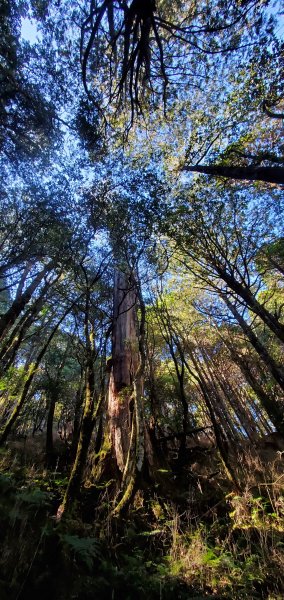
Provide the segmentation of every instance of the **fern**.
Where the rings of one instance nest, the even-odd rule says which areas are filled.
[[[77,560],[85,564],[90,571],[93,567],[94,561],[101,558],[101,553],[100,544],[97,539],[93,538],[81,538],[76,535],[63,534],[59,537],[61,537],[62,542],[68,552],[72,552]]]
[[[28,490],[20,491],[17,495],[17,499],[21,504],[25,504],[27,508],[35,509],[45,507],[50,504],[50,497],[48,493],[38,488],[34,488],[33,490]]]
[[[4,494],[11,493],[11,491],[14,491],[14,483],[12,479],[9,475],[7,475],[0,473],[0,493],[4,495]]]

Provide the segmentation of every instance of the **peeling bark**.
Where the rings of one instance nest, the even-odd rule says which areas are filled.
[[[134,379],[139,363],[139,356],[137,326],[137,293],[131,278],[121,272],[116,272],[115,277],[114,300],[114,315],[112,349],[112,368],[110,376],[108,405],[109,430],[111,441],[112,455],[120,473],[124,472],[130,445],[130,434],[132,427],[134,415],[134,404],[133,387]]]

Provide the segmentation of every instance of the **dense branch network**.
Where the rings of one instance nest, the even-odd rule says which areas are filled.
[[[110,105],[120,108],[130,103],[132,124],[136,113],[143,114],[144,103],[149,97],[162,96],[164,108],[166,104],[166,94],[169,83],[177,83],[179,66],[181,59],[183,66],[188,65],[194,72],[193,57],[199,55],[226,53],[239,48],[242,44],[247,45],[247,40],[241,41],[236,32],[247,22],[249,11],[256,9],[259,2],[247,2],[245,8],[230,2],[223,11],[216,13],[213,7],[210,11],[201,6],[198,11],[194,3],[188,2],[179,15],[179,8],[174,6],[168,7],[159,1],[151,0],[133,0],[129,3],[125,0],[105,0],[101,3],[91,2],[90,11],[81,28],[81,60],[83,84],[89,97],[95,97],[96,90],[90,83],[93,76],[105,69],[104,85],[109,89],[106,95]],[[224,31],[228,32],[224,40]]]

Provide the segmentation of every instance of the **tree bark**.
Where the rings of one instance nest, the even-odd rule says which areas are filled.
[[[278,407],[276,401],[268,394],[265,391],[253,373],[244,357],[239,356],[239,355],[230,342],[225,342],[231,353],[233,359],[239,367],[249,385],[255,393],[264,409],[278,432],[284,436],[284,424],[283,415],[280,407]]]
[[[246,304],[267,326],[276,336],[284,344],[284,325],[271,313],[262,305],[258,301],[248,286],[246,286],[240,283],[224,269],[218,265],[214,265],[218,274],[233,292],[235,292],[239,297],[243,299]],[[227,304],[224,293],[221,294]]]
[[[2,340],[9,328],[13,325],[20,314],[26,305],[30,300],[33,294],[43,279],[46,274],[51,270],[54,265],[54,261],[52,260],[38,273],[32,282],[22,294],[15,298],[15,299],[8,311],[4,314],[0,320],[0,340]]]
[[[283,391],[284,389],[284,374],[282,370],[276,363],[272,356],[268,352],[251,328],[245,320],[239,313],[235,306],[225,297],[223,296],[225,302],[250,342],[261,358],[266,365],[269,371]],[[282,417],[283,420],[283,414]]]
[[[53,425],[55,408],[58,398],[57,389],[51,389],[48,395],[48,411],[46,433],[46,463],[48,467],[53,466],[54,453],[53,438]]]
[[[79,493],[87,458],[90,442],[95,421],[94,420],[95,382],[95,374],[94,369],[95,353],[94,338],[91,326],[90,301],[91,303],[91,288],[88,280],[86,271],[84,270],[87,285],[86,290],[84,316],[85,350],[86,354],[85,359],[86,363],[85,374],[85,398],[84,407],[75,459],[70,476],[68,484],[62,504],[59,507],[57,513],[57,520],[60,520],[63,514],[70,511],[74,502],[77,498]],[[101,402],[98,402],[95,413],[97,414]]]
[[[28,371],[24,385],[19,399],[13,411],[3,429],[0,433],[0,445],[2,445],[7,439],[15,422],[18,417],[26,399],[36,372],[44,355],[56,332],[61,323],[68,313],[70,309],[68,309],[64,314],[60,320],[55,326],[52,331],[47,340],[38,354],[34,363],[33,362]]]
[[[129,450],[131,429],[134,416],[134,408],[133,387],[134,377],[139,365],[139,356],[137,326],[137,292],[133,283],[127,275],[120,271],[115,273],[114,298],[113,333],[112,342],[112,367],[109,385],[108,409],[109,429],[111,444],[111,453],[118,470],[122,474],[124,470]]]
[[[0,374],[4,372],[10,367],[14,360],[17,352],[27,331],[31,327],[44,304],[46,291],[49,289],[50,285],[48,282],[44,287],[40,295],[31,306],[27,308],[25,312],[13,328],[8,340],[5,339],[0,354]]]
[[[128,371],[131,381],[133,376],[133,392],[129,404],[130,413],[128,451],[123,473],[120,491],[118,495],[116,505],[113,511],[113,516],[118,516],[121,512],[129,503],[133,496],[139,475],[141,474],[144,463],[145,447],[145,436],[144,413],[143,395],[144,389],[144,376],[146,360],[145,343],[145,329],[146,311],[140,284],[132,274],[128,280],[131,287],[128,287],[129,293],[127,308],[127,312],[119,310],[117,318],[117,323],[121,315],[122,323],[120,323],[119,334],[118,338],[114,338],[118,344],[114,349],[118,350],[120,355],[121,345],[121,340],[120,335],[122,331],[130,334],[129,343],[130,341],[131,359],[129,364],[129,356],[126,355],[126,360],[128,364]],[[139,304],[141,316],[140,318],[139,331],[138,329],[137,308]],[[128,315],[123,326],[123,315]],[[126,297],[124,296],[120,305],[121,308]],[[122,284],[127,282],[120,280]],[[132,369],[135,370],[132,376]],[[119,297],[119,287],[118,290],[118,299]]]
[[[78,495],[87,459],[88,451],[94,424],[94,420],[93,416],[94,410],[94,374],[93,361],[90,359],[86,371],[85,402],[79,438],[75,459],[62,505],[59,508],[57,514],[57,521],[61,518],[64,512],[70,512],[72,506]]]
[[[204,379],[201,366],[196,358],[193,353],[190,353],[190,357],[196,370],[197,374],[196,378],[201,391],[212,423],[213,429],[215,435],[217,447],[219,451],[222,460],[229,477],[234,484],[236,489],[240,489],[234,470],[231,465],[229,459],[229,452],[228,443],[226,439],[224,439],[224,435],[220,426],[216,418],[215,411],[212,404],[212,400],[210,394],[210,390],[208,390],[207,383]]]
[[[78,444],[80,432],[80,426],[82,417],[82,413],[83,409],[85,384],[84,379],[84,372],[82,367],[81,370],[80,382],[76,394],[75,412],[74,417],[73,430],[73,434],[71,448],[71,458],[75,460]]]
[[[192,172],[196,172],[217,177],[223,177],[232,179],[254,181],[263,181],[278,184],[284,184],[284,167],[276,166],[263,167],[259,166],[237,167],[231,166],[213,165],[205,166],[198,165],[194,166],[185,166],[183,170]]]

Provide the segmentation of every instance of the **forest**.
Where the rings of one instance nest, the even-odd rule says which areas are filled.
[[[284,218],[284,12],[277,0],[1,0],[0,37],[0,536],[0,600],[280,600],[284,598]]]

